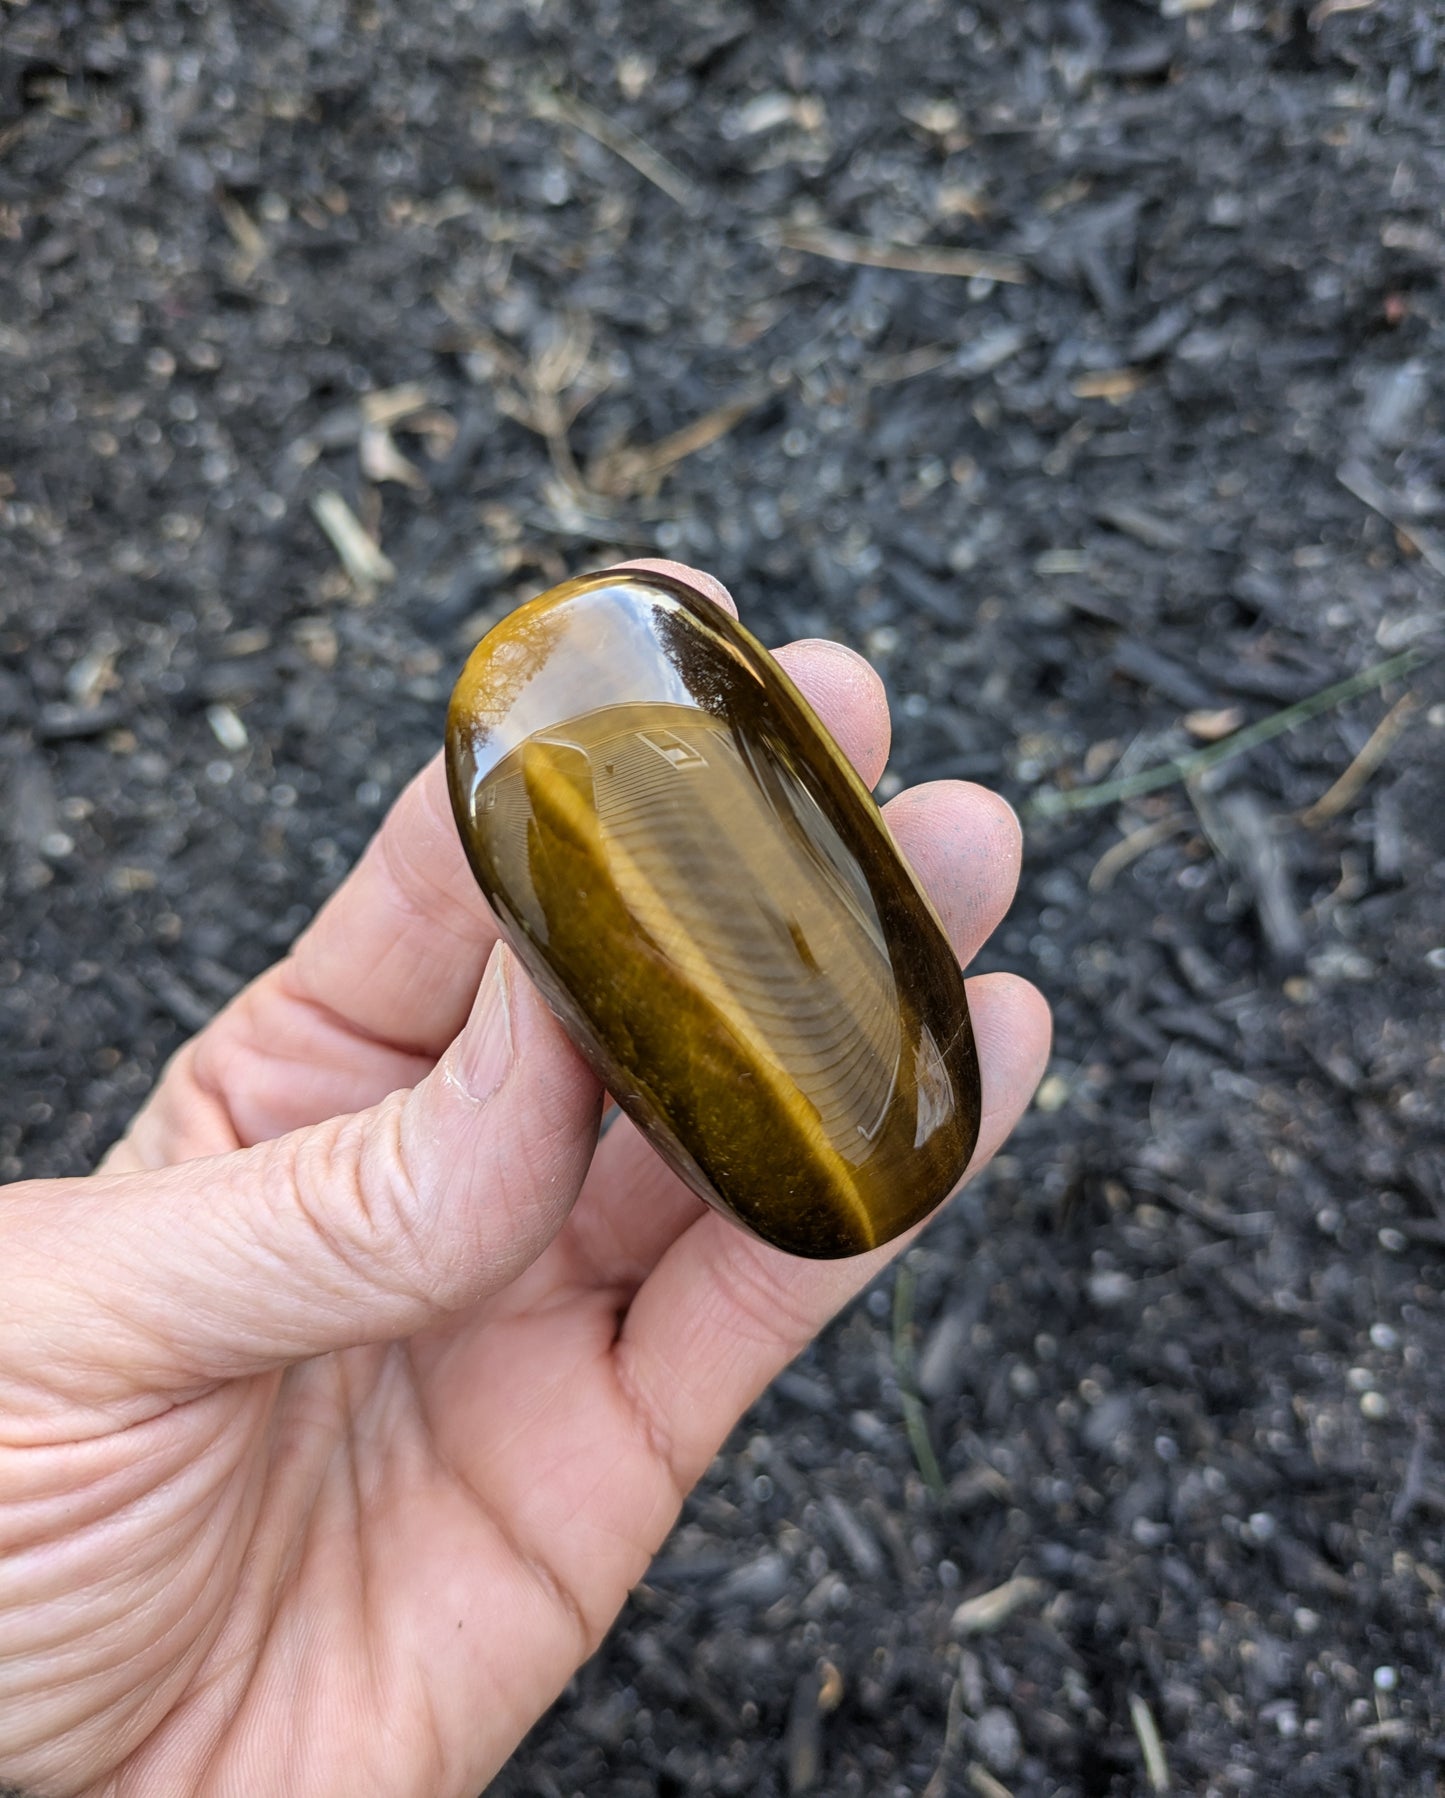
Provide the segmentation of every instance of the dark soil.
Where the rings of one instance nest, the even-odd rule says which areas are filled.
[[[291,941],[434,744],[458,661],[488,620],[564,573],[650,550],[714,568],[766,640],[831,633],[874,657],[897,704],[892,786],[952,774],[995,783],[1018,804],[1157,765],[1413,647],[1423,664],[1189,784],[1032,821],[1022,896],[986,961],[1032,972],[1057,1005],[1058,1059],[1010,1153],[744,1421],[613,1636],[495,1785],[497,1794],[1142,1793],[1152,1726],[1176,1793],[1437,1793],[1445,1766],[1445,1317],[1445,808],[1440,647],[1445,618],[1445,12],[1438,1],[856,0],[852,3],[291,0],[0,4],[0,746],[4,757],[0,1175],[77,1173],[116,1135],[179,1041]],[[796,247],[818,230],[1004,258],[1009,279],[863,266]],[[312,510],[334,493],[378,536],[395,578],[350,580]],[[1371,780],[1329,818],[1301,821],[1389,714],[1395,735]],[[416,383],[389,437],[367,397]],[[1019,1578],[966,1635],[958,1605]],[[680,459],[669,435],[704,418],[716,437]]]

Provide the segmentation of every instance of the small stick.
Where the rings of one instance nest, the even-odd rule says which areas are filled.
[[[1422,650],[1408,649],[1270,715],[1216,743],[1192,753],[1118,779],[1083,788],[1045,791],[1028,801],[1023,808],[1028,816],[1046,818],[1107,805],[1191,779],[1336,707],[1414,670],[1430,659]]]
[[[1028,284],[1031,275],[1017,259],[940,246],[911,246],[888,243],[877,243],[840,231],[822,227],[786,227],[777,235],[781,246],[836,262],[903,272],[959,278],[981,278],[1007,284]]]
[[[636,134],[578,97],[540,90],[531,97],[534,116],[548,121],[568,124],[612,152],[671,199],[691,217],[701,211],[701,194],[691,179]]]
[[[1385,760],[1419,702],[1413,692],[1406,692],[1387,713],[1345,771],[1318,800],[1300,814],[1300,822],[1311,829],[1328,821],[1350,806]]]
[[[1179,831],[1189,826],[1190,820],[1186,813],[1175,812],[1135,830],[1115,844],[1100,857],[1089,876],[1087,886],[1092,893],[1106,890],[1120,873],[1140,857]]]

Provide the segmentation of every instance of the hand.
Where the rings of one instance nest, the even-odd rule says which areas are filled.
[[[750,1239],[683,1190],[624,1121],[597,1143],[600,1090],[506,948],[466,869],[436,761],[405,791],[359,865],[294,948],[177,1056],[126,1138],[91,1179],[17,1184],[0,1197],[0,1780],[45,1793],[473,1797],[602,1638],[710,1459],[749,1402],[901,1245],[851,1262],[798,1262]],[[886,814],[966,962],[1006,911],[1018,873],[1019,831],[1006,804],[969,784],[937,783],[893,799]],[[983,1071],[984,1117],[974,1170],[998,1149],[1032,1094],[1049,1049],[1048,1008],[1026,981],[995,974],[968,983]],[[888,716],[877,676],[838,646],[803,642],[779,656],[871,786],[887,758]]]

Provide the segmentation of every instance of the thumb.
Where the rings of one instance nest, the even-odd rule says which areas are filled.
[[[507,1284],[541,1252],[570,1211],[595,1146],[601,1091],[504,944],[494,948],[468,1023],[428,1078],[374,1107],[229,1155],[189,1161],[161,1171],[12,1186],[0,1205],[0,1409],[31,1416],[44,1393],[72,1409],[256,1372],[337,1349],[410,1335]]]

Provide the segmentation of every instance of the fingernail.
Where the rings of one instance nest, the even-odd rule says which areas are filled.
[[[456,1083],[474,1100],[481,1101],[490,1097],[504,1081],[514,1059],[511,1007],[510,952],[499,942],[492,951],[467,1024],[457,1044],[452,1071]]]

